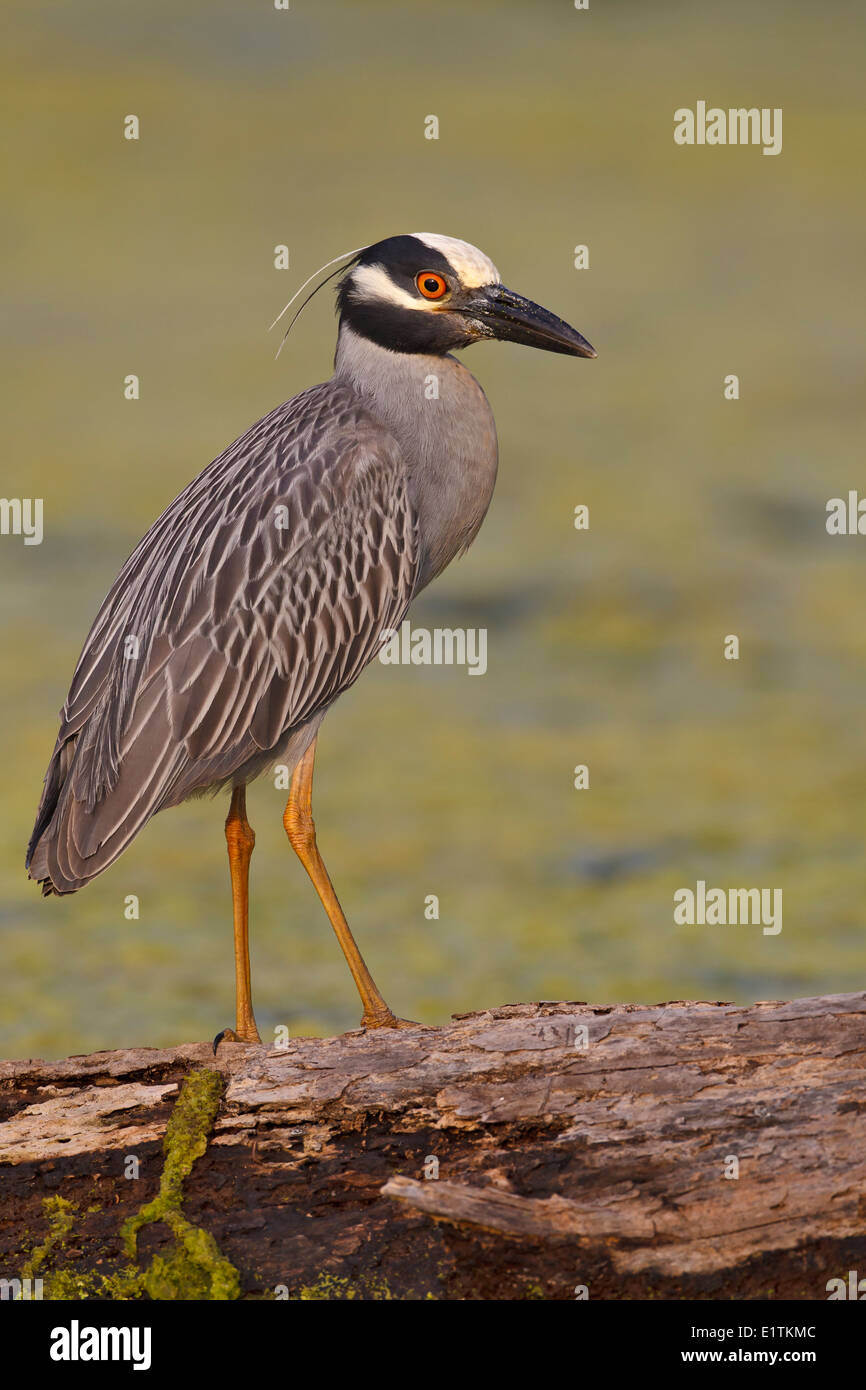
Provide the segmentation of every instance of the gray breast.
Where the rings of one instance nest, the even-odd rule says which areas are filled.
[[[406,463],[410,498],[417,513],[419,539],[419,569],[415,592],[420,590],[473,542],[491,502],[497,473],[498,453],[495,423],[487,398],[472,374],[453,356],[392,353],[342,327],[338,344],[334,378],[348,380],[367,402],[368,407],[398,441]]]

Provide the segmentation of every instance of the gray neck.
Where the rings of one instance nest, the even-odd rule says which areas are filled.
[[[368,409],[396,437],[406,464],[410,495],[417,512],[421,542],[421,570],[418,589],[428,582],[473,541],[491,501],[497,468],[497,446],[494,420],[487,399],[472,375],[453,356],[395,353],[374,344],[341,322],[335,361],[334,379],[350,383],[363,399]]]

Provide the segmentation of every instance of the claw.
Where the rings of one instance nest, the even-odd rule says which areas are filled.
[[[213,1052],[216,1057],[219,1044],[223,1041],[238,1041],[237,1035],[232,1028],[226,1028],[217,1034],[213,1041]]]

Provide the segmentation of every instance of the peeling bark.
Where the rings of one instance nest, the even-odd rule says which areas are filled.
[[[166,1122],[184,1076],[196,1066],[218,1066],[226,1075],[226,1091],[209,1146],[185,1183],[185,1215],[210,1232],[240,1275],[244,1295],[474,1298],[572,1298],[585,1285],[591,1298],[754,1297],[827,1298],[826,1281],[866,1267],[866,993],[745,1006],[698,1003],[600,1008],[564,1003],[510,1006],[456,1018],[445,1027],[298,1039],[282,1050],[226,1044],[215,1061],[208,1044],[106,1053],[54,1062],[0,1064],[0,1277],[13,1278],[45,1233],[42,1200],[57,1193],[76,1203],[76,1226],[59,1260],[77,1272],[106,1270],[121,1257],[119,1226],[158,1191]],[[169,1244],[170,1232],[154,1226],[141,1234],[145,1256]],[[130,1155],[139,1160],[139,1179],[124,1177]]]

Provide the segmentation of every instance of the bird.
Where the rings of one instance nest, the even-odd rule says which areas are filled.
[[[255,835],[246,816],[248,782],[279,762],[291,772],[283,828],[325,908],[361,998],[363,1029],[410,1027],[389,1008],[363,960],[318,849],[312,806],[314,759],[323,717],[398,629],[413,599],[474,541],[491,502],[499,463],[492,407],[475,378],[453,353],[495,339],[585,359],[598,355],[586,339],[559,317],[506,287],[489,256],[465,240],[432,233],[397,234],[334,258],[322,270],[338,265],[301,303],[337,276],[337,336],[333,376],[270,410],[197,475],[151,526],[118,574],[89,631],[67,694],[26,857],[26,870],[48,896],[74,893],[112,865],[154,814],[196,795],[229,791],[225,830],[231,882],[235,977],[235,1026],[221,1030],[214,1042],[260,1043],[251,994],[248,885]]]

